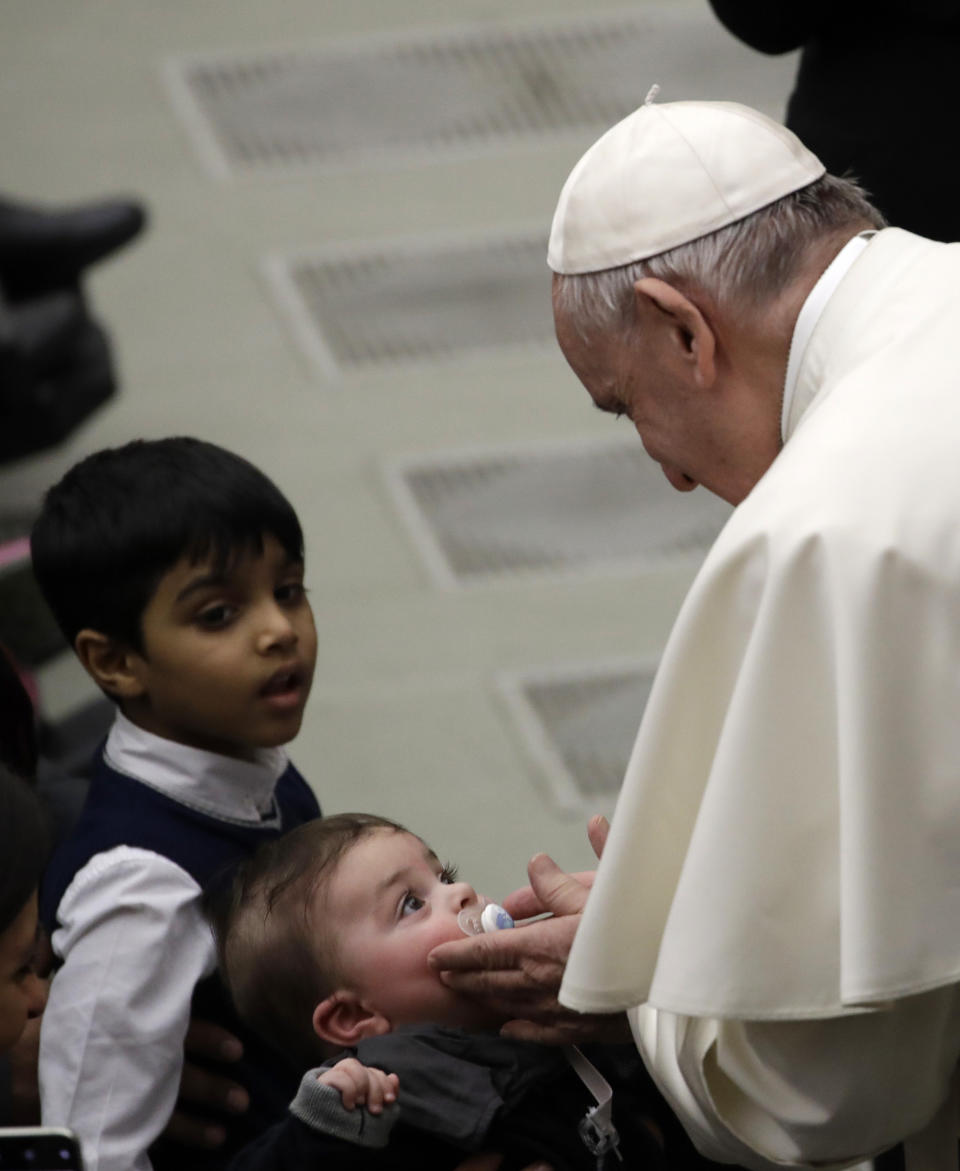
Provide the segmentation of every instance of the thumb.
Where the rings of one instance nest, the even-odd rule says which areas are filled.
[[[598,861],[601,857],[610,831],[610,826],[607,818],[601,815],[596,815],[590,818],[587,828],[588,838]]]
[[[588,892],[587,888],[570,875],[565,872],[547,855],[542,853],[534,856],[528,866],[528,874],[533,891],[540,901],[544,910],[560,916],[578,914],[585,904]]]

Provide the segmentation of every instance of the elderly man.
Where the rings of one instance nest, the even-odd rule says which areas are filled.
[[[602,137],[575,166],[560,196],[549,248],[557,337],[568,360],[600,410],[627,415],[675,488],[703,486],[737,505],[690,591],[665,651],[591,893],[541,855],[531,863],[532,888],[509,903],[517,914],[549,908],[556,916],[516,931],[443,946],[431,957],[448,983],[493,997],[529,1022],[512,1031],[545,1040],[589,1034],[602,1018],[564,1013],[554,998],[574,930],[559,1000],[586,1015],[625,1010],[647,1066],[702,1151],[715,1159],[755,1166],[854,1162],[907,1139],[908,1164],[957,1167],[954,1078],[960,1053],[960,582],[960,249],[887,228],[856,186],[830,175],[791,133],[752,110],[726,103],[649,101]]]

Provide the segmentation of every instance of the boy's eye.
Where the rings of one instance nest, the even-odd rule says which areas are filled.
[[[452,884],[456,882],[458,877],[458,867],[450,862],[444,864],[439,875],[439,882],[446,884]]]
[[[301,581],[287,583],[278,587],[275,591],[275,597],[277,601],[283,604],[297,604],[302,601],[306,594],[306,589]]]
[[[409,891],[402,899],[400,907],[400,915],[404,916],[412,914],[419,910],[425,905],[424,900]]]
[[[218,629],[228,624],[234,615],[235,611],[234,607],[224,604],[218,604],[206,608],[197,615],[196,622],[205,629],[212,630]]]

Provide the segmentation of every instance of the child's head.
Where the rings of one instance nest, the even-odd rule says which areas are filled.
[[[457,914],[479,897],[417,837],[394,822],[367,814],[345,814],[309,822],[265,847],[240,868],[228,897],[213,900],[211,915],[217,932],[222,971],[242,1016],[265,1037],[284,1049],[309,1058],[313,1034],[339,1049],[401,1025],[427,1022],[481,1029],[497,1023],[478,1003],[446,987],[427,963],[427,955],[438,943],[463,938]]]
[[[47,493],[31,537],[34,571],[55,617],[89,673],[134,722],[166,738],[234,756],[248,757],[252,749],[285,743],[297,733],[312,678],[316,649],[312,614],[303,589],[303,537],[295,511],[275,485],[248,461],[212,444],[188,437],[136,442],[94,454],[77,464]]]

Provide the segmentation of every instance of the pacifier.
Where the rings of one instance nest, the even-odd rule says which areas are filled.
[[[478,901],[462,909],[458,916],[458,924],[465,935],[477,935],[514,927],[515,923],[511,915],[501,906],[487,899],[483,896],[478,896]]]

